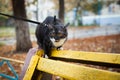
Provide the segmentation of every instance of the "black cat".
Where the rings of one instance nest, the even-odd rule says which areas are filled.
[[[56,16],[52,17],[50,16],[48,17],[44,20],[42,24],[38,25],[36,31],[37,42],[39,46],[39,47],[43,49],[45,54],[47,54],[48,57],[50,57],[51,53],[51,49],[54,48],[59,49],[64,44],[67,39],[67,35],[68,35],[66,27],[70,24],[69,23],[66,25],[65,25],[58,19],[56,19]]]

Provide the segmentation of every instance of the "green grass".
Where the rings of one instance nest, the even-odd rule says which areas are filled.
[[[1,42],[0,43],[0,47],[5,45],[5,43]]]
[[[31,35],[35,35],[35,33],[36,27],[29,27],[30,33]]]
[[[0,38],[3,37],[14,37],[15,35],[15,28],[13,27],[1,27],[0,25]],[[30,27],[29,30],[30,30],[30,34],[33,35],[34,35],[35,31],[35,27]]]
[[[0,37],[10,37],[15,36],[15,32],[14,27],[0,27]]]

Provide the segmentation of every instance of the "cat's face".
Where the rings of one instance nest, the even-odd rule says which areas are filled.
[[[62,46],[67,39],[67,33],[68,35],[66,27],[68,26],[59,25],[55,25],[54,27],[51,26],[49,34],[49,37],[54,47],[58,47]]]

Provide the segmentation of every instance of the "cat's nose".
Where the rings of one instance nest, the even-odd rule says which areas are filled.
[[[59,40],[55,40],[55,42],[59,42]]]

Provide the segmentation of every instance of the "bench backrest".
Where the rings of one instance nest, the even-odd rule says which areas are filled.
[[[119,68],[120,70],[120,54],[106,53],[91,52],[75,51],[62,50],[58,51],[57,50],[53,50],[52,52],[51,59],[48,59],[40,57],[41,53],[41,51],[38,51],[35,56],[33,56],[30,63],[25,75],[24,80],[31,80],[32,75],[34,74],[34,70],[36,69],[40,71],[46,72],[52,74],[60,76],[67,79],[68,80],[120,80],[120,73],[116,72],[113,72],[109,70],[104,70],[95,68],[82,65],[81,66],[81,62],[83,64],[96,65],[110,67],[115,68]],[[68,62],[65,62],[66,61]]]

